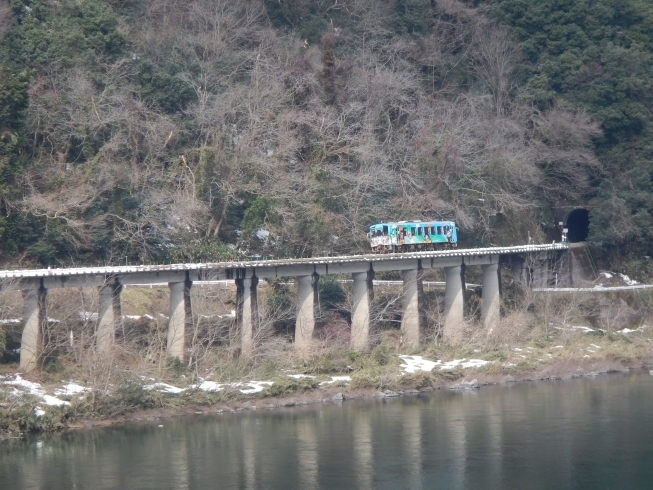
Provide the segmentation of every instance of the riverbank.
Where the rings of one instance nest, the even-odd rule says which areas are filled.
[[[247,361],[232,360],[217,363],[211,371],[199,376],[198,372],[172,361],[145,369],[130,369],[129,359],[118,348],[112,357],[98,358],[81,366],[61,364],[53,372],[44,371],[28,375],[15,372],[10,365],[4,365],[0,378],[0,425],[3,438],[16,438],[30,432],[67,430],[163,419],[188,414],[236,413],[245,410],[265,410],[304,404],[341,402],[348,399],[371,397],[390,397],[446,389],[473,390],[492,384],[505,384],[529,380],[563,379],[653,367],[652,331],[647,326],[619,332],[606,332],[588,327],[575,326],[564,328],[552,328],[546,336],[535,336],[518,343],[471,342],[464,347],[430,343],[413,350],[402,349],[398,331],[385,332],[379,344],[369,352],[360,353],[341,347],[330,347],[322,342],[307,361],[296,356],[291,345],[275,345],[276,357],[263,356]]]
[[[41,368],[29,374],[18,372],[18,349],[20,345],[19,294],[14,291],[0,293],[3,332],[6,336],[3,361],[0,365],[0,434],[4,437],[20,437],[26,433],[108,425],[192,413],[225,413],[365,397],[388,396],[450,388],[475,389],[484,385],[593,375],[615,371],[653,367],[653,296],[649,290],[624,292],[551,294],[522,290],[504,277],[501,326],[493,332],[483,328],[478,320],[480,296],[470,290],[466,303],[466,322],[459,325],[448,342],[442,341],[441,318],[442,291],[424,291],[427,325],[418,348],[406,347],[398,323],[402,290],[391,285],[375,287],[375,328],[370,336],[369,351],[351,351],[348,313],[351,309],[351,287],[332,281],[320,297],[325,307],[309,351],[297,352],[293,343],[293,296],[284,283],[263,285],[260,289],[261,323],[254,339],[255,347],[250,357],[240,356],[240,339],[234,319],[235,295],[234,287],[210,286],[193,289],[195,322],[187,340],[186,362],[167,357],[168,318],[161,313],[166,311],[168,295],[166,288],[127,288],[123,293],[123,318],[111,351],[100,356],[95,350],[96,319],[90,312],[97,310],[97,289],[55,290],[49,296],[47,346]],[[627,276],[612,274],[600,283],[604,287],[627,282]]]

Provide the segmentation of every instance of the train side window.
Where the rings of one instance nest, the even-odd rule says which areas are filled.
[[[383,227],[383,236],[388,236],[388,227],[389,226],[385,225]]]
[[[437,226],[437,233],[438,235],[442,235],[443,234],[442,231],[442,226]]]
[[[418,226],[417,231],[418,236],[423,236],[424,234],[424,228],[420,227],[419,228]]]

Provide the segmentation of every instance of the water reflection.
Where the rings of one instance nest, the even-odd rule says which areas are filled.
[[[438,393],[434,395],[322,405],[313,407],[198,418],[165,420],[162,428],[148,425],[45,436],[0,444],[0,489],[171,489],[354,488],[365,489],[578,488],[649,488],[653,477],[653,441],[648,435],[653,429],[653,378],[649,376],[612,376],[591,380],[578,380],[483,389],[477,393]]]
[[[421,420],[422,411],[420,405],[411,405],[405,407],[402,416],[402,460],[405,466],[406,478],[405,480],[408,487],[412,489],[421,489],[422,465],[422,425]]]
[[[318,488],[318,467],[319,463],[318,452],[318,445],[315,420],[311,418],[305,417],[297,421],[296,426],[298,444],[297,445],[297,458],[299,478],[302,488]]]
[[[373,488],[374,462],[373,444],[371,418],[364,412],[360,411],[354,416],[353,433],[353,449],[355,461],[355,469],[357,485],[360,490],[369,490]]]

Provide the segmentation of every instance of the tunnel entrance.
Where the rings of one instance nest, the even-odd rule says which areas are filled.
[[[567,216],[566,222],[566,226],[568,230],[568,241],[572,243],[586,241],[589,231],[589,211],[585,209],[576,209]]]

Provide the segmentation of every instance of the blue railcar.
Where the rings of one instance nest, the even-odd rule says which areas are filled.
[[[370,227],[368,235],[372,251],[383,253],[428,250],[434,250],[444,248],[453,248],[457,246],[457,229],[455,223],[451,221],[400,221],[375,224]]]

